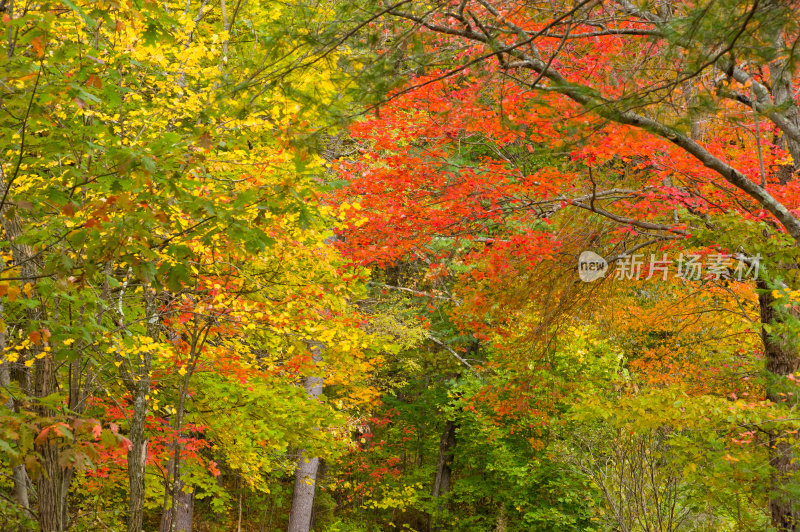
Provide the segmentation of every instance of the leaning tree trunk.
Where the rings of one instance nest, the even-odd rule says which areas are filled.
[[[307,532],[311,531],[315,490],[319,465],[319,457],[307,457],[305,451],[301,449],[299,455],[295,478],[292,504],[289,519],[288,532]],[[320,376],[309,375],[305,380],[305,388],[309,398],[316,401],[322,393],[323,387],[323,380]],[[314,365],[317,369],[322,359],[321,352],[323,347],[318,343],[312,343],[309,347]]]
[[[762,337],[766,361],[767,377],[767,398],[775,404],[797,403],[795,397],[789,393],[786,376],[795,373],[800,366],[797,343],[790,334],[767,332],[766,327],[780,327],[785,321],[775,306],[771,288],[763,281],[758,281],[760,314],[762,326]],[[793,478],[798,472],[795,448],[797,444],[797,436],[778,429],[769,432],[769,459],[772,470],[770,482],[769,507],[773,526],[781,532],[798,530],[800,523],[800,506],[787,488],[791,486]]]

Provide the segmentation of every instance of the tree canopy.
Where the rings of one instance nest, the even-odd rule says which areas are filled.
[[[256,3],[245,0],[0,2],[3,36],[0,87],[0,520],[8,530],[73,530],[506,531],[800,530],[797,397],[799,380],[800,98],[800,7],[789,0],[547,0],[467,0]]]

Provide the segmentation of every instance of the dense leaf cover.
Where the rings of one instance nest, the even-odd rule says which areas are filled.
[[[239,0],[18,3],[0,0],[3,32],[0,129],[0,523],[19,530],[364,530],[623,530],[800,530],[797,397],[800,376],[797,245],[800,235],[800,115],[798,109],[799,7],[788,1],[556,1],[478,0],[256,3]],[[605,274],[586,283],[585,251],[606,265]]]

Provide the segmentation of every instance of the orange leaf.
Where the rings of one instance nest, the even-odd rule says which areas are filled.
[[[87,80],[86,85],[90,87],[93,87],[97,89],[101,89],[102,87],[102,82],[99,77],[93,74],[91,74]]]
[[[13,302],[21,292],[20,288],[19,288],[15,286],[8,286],[7,290],[7,294],[10,302]]]
[[[32,39],[31,43],[33,48],[36,53],[37,57],[41,59],[44,57],[44,47],[41,36],[37,36]]]

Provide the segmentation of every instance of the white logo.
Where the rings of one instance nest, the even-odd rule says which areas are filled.
[[[608,263],[603,257],[591,251],[585,251],[580,254],[578,261],[578,271],[580,279],[584,282],[592,282],[605,276],[608,271]]]

